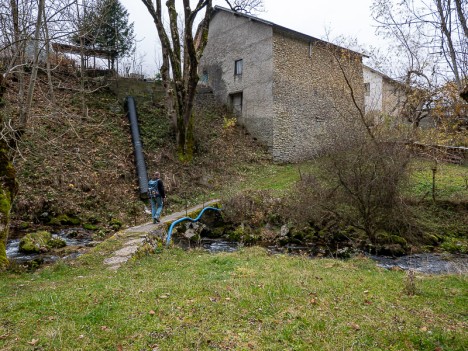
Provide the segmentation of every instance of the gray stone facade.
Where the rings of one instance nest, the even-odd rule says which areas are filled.
[[[242,103],[238,119],[254,137],[269,147],[275,161],[284,162],[293,162],[312,158],[325,152],[332,141],[329,136],[330,126],[340,124],[340,118],[355,118],[358,110],[351,98],[350,90],[344,78],[344,71],[352,86],[356,104],[363,108],[364,98],[361,55],[320,40],[276,25],[272,23],[217,7],[211,21],[207,45],[200,63],[201,82],[211,87],[218,101],[224,104],[233,105],[235,110],[239,109],[239,97]],[[236,74],[235,64],[237,60],[242,60],[242,74]]]

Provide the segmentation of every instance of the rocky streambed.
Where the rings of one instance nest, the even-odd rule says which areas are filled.
[[[52,238],[57,241],[63,241],[63,247],[37,250],[40,252],[22,252],[20,249],[20,238],[16,238],[9,240],[6,247],[6,251],[8,259],[19,264],[25,264],[35,266],[46,263],[52,263],[60,259],[72,259],[77,257],[85,251],[89,247],[96,245],[93,232],[82,228],[68,228],[57,231],[56,233],[52,233]]]
[[[345,252],[348,257],[354,254],[363,254],[375,261],[378,266],[389,269],[413,270],[418,272],[432,274],[468,274],[468,255],[464,254],[434,253],[422,253],[395,257],[372,255],[361,252]],[[19,250],[20,239],[11,239],[7,245],[7,257],[12,261],[22,264],[35,266],[45,263],[52,263],[60,259],[73,259],[86,252],[88,248],[96,245],[95,234],[91,231],[80,228],[66,228],[53,234],[53,238],[63,240],[66,246],[46,252],[32,253],[24,253]],[[195,226],[191,224],[179,229],[179,234],[175,240],[176,244],[184,248],[193,248],[198,247],[212,253],[227,252],[233,252],[244,246],[244,243],[224,238],[211,238],[200,235],[205,229],[204,225],[200,225],[200,228],[196,228],[198,233],[194,236],[192,232]],[[314,259],[326,257],[341,257],[320,252],[314,245],[304,245],[292,244],[280,245],[256,244],[264,247],[272,254],[304,255]]]

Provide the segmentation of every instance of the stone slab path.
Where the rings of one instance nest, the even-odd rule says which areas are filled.
[[[215,199],[193,207],[183,211],[173,213],[169,215],[161,217],[161,222],[156,224],[151,222],[126,229],[115,234],[123,243],[123,247],[115,252],[109,257],[104,260],[104,264],[108,266],[109,269],[116,270],[123,264],[128,261],[143,243],[147,235],[154,231],[163,227],[165,223],[170,223],[182,217],[186,217],[186,213],[192,213],[219,202],[219,200]]]

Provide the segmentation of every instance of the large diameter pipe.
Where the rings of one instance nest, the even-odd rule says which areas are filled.
[[[141,197],[145,197],[148,192],[148,180],[142,145],[140,138],[140,134],[139,130],[138,121],[135,102],[133,96],[126,96],[126,108],[128,117],[130,122],[132,139],[134,150],[135,162],[137,170],[137,174],[139,182],[140,194]]]

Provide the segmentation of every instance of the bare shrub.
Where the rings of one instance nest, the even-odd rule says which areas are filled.
[[[257,228],[273,219],[279,205],[279,199],[273,197],[271,192],[267,190],[259,190],[257,191],[247,190],[232,195],[225,199],[223,199],[223,217],[225,220],[234,224],[246,224]]]
[[[372,244],[376,244],[379,231],[392,230],[399,207],[399,189],[406,176],[406,169],[409,159],[408,154],[401,145],[393,143],[381,143],[369,140],[354,145],[346,150],[341,149],[332,155],[321,160],[320,165],[322,170],[320,178],[304,175],[290,196],[285,210],[289,218],[294,222],[300,224],[315,224],[323,227],[326,222],[332,220],[337,221],[344,226],[351,226],[360,231],[364,232]]]

